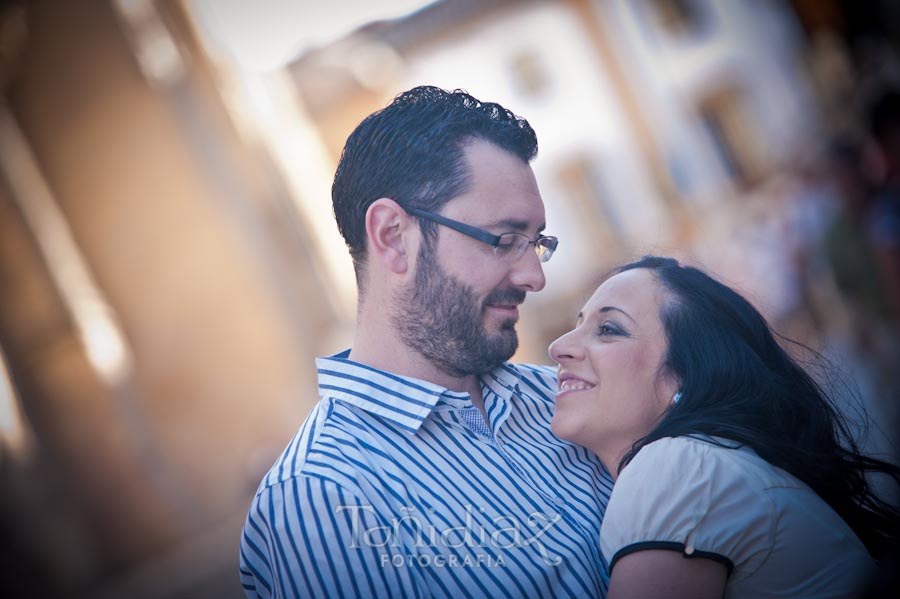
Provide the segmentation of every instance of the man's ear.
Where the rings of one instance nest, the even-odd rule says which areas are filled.
[[[365,223],[368,240],[369,260],[378,260],[392,272],[399,274],[406,273],[409,267],[409,253],[411,248],[407,234],[410,228],[411,222],[409,216],[403,208],[393,200],[388,198],[380,198],[372,203],[367,210]]]

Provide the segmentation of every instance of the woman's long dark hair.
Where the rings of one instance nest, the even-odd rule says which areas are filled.
[[[620,471],[645,445],[661,438],[691,435],[710,435],[733,440],[751,447],[760,457],[804,481],[842,517],[876,558],[895,550],[900,533],[900,511],[875,495],[867,479],[867,472],[880,472],[900,483],[900,467],[862,455],[840,412],[825,392],[779,344],[762,315],[738,293],[695,268],[682,266],[672,258],[648,256],[613,270],[617,273],[640,268],[650,270],[665,291],[660,317],[667,335],[668,349],[662,368],[680,382],[681,401],[673,403],[650,433],[637,441],[619,464]]]

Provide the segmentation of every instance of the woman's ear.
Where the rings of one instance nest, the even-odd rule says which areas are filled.
[[[662,374],[661,396],[664,400],[664,404],[677,404],[682,400],[683,396],[681,392],[682,382],[679,377],[666,369],[666,373]]]
[[[388,270],[397,274],[405,274],[409,267],[409,241],[406,234],[409,228],[410,222],[409,216],[403,208],[393,200],[388,198],[380,198],[372,203],[367,210],[365,223],[368,240],[368,247],[369,261],[376,260],[385,266]]]

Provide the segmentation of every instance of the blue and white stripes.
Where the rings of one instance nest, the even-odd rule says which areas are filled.
[[[599,548],[599,529],[612,483],[595,458],[585,450],[558,440],[549,430],[556,380],[551,368],[505,364],[481,378],[490,427],[466,415],[473,407],[467,395],[419,380],[388,374],[338,356],[318,360],[320,401],[264,479],[248,513],[240,548],[241,578],[247,597],[595,597],[605,595],[608,575]]]

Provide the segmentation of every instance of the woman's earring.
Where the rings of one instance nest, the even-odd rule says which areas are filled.
[[[672,403],[675,404],[679,403],[682,398],[682,393],[679,391],[674,395],[672,399]]]

